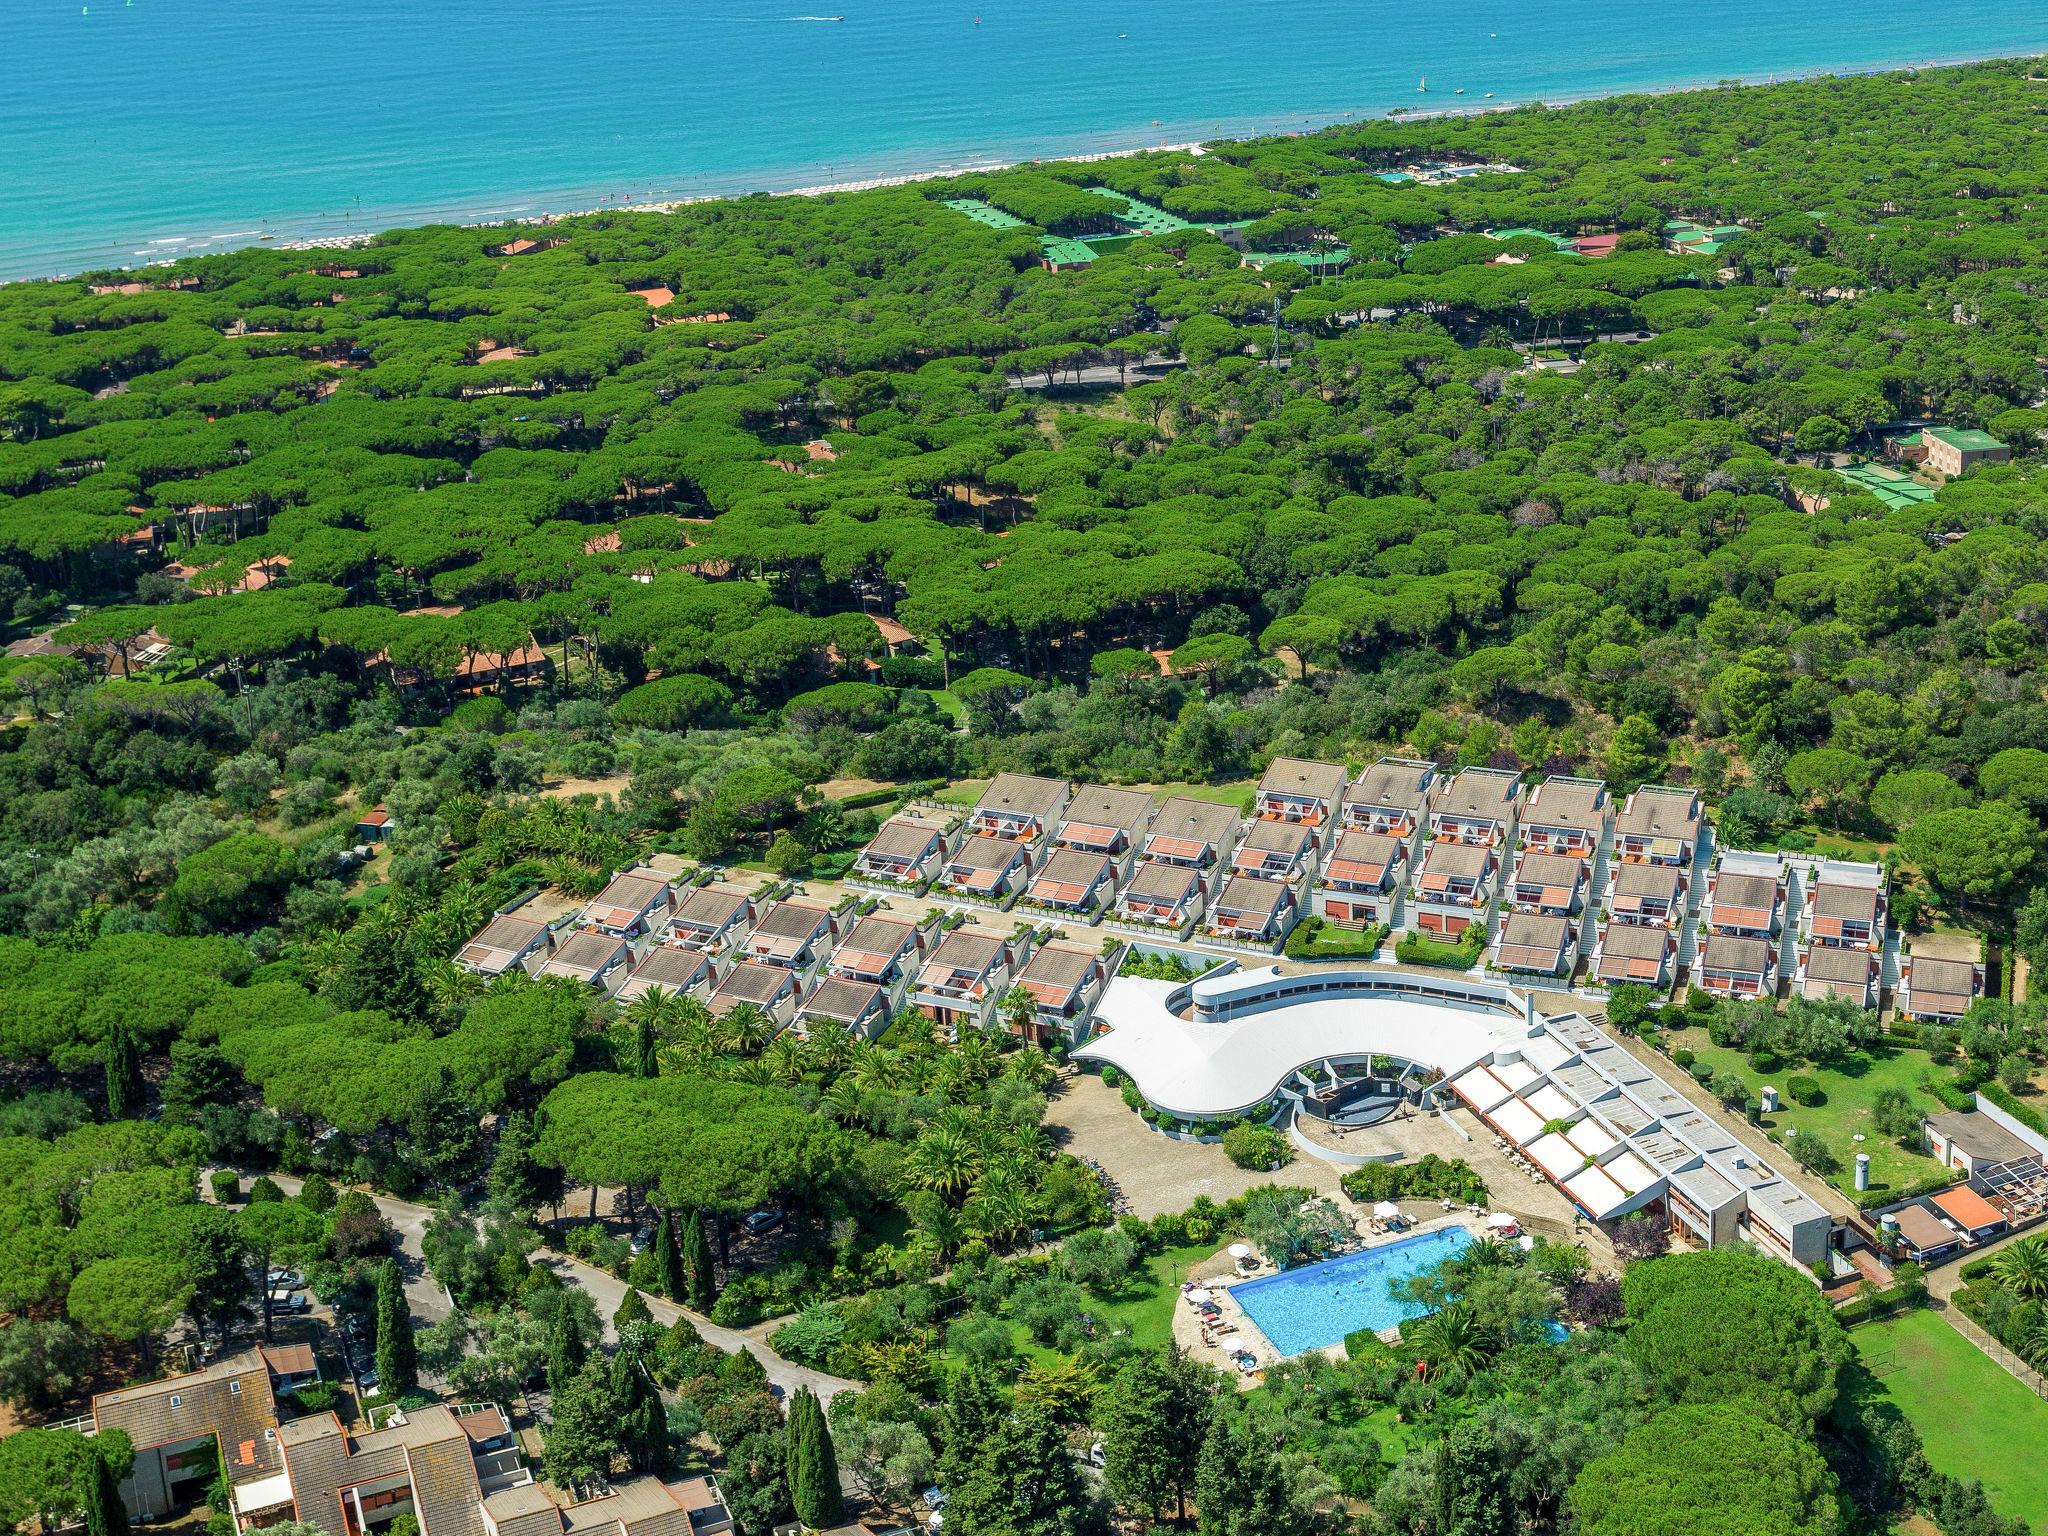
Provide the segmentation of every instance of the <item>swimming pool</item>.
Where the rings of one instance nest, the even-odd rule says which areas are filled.
[[[1346,1335],[1363,1328],[1381,1331],[1424,1312],[1426,1308],[1391,1298],[1388,1283],[1425,1271],[1468,1246],[1474,1239],[1463,1226],[1451,1226],[1232,1287],[1230,1292],[1281,1354],[1290,1356],[1341,1341]]]

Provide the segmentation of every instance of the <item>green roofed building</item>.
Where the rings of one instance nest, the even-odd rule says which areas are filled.
[[[1573,249],[1572,237],[1528,227],[1516,227],[1485,231],[1489,238],[1504,242],[1519,238],[1536,238],[1547,242],[1560,251],[1569,251]]]
[[[1839,469],[1834,472],[1861,490],[1875,497],[1890,509],[1897,510],[1926,503],[1935,499],[1936,493],[1934,489],[1895,469],[1872,462],[1861,462]]]
[[[1031,227],[1026,221],[978,199],[961,198],[945,200],[943,205],[991,229],[1004,230],[1026,229]]]
[[[2011,456],[2009,448],[1997,438],[1981,430],[1946,427],[1931,427],[1919,434],[1924,463],[1930,471],[1952,479],[1981,464],[2008,461]]]
[[[1334,246],[1320,251],[1310,250],[1279,252],[1249,252],[1243,257],[1242,264],[1259,270],[1270,264],[1291,264],[1326,273],[1338,271],[1350,261],[1350,252],[1346,246]]]
[[[1096,249],[1082,240],[1066,237],[1046,237],[1041,242],[1043,264],[1051,271],[1071,270],[1091,263],[1098,257]]]

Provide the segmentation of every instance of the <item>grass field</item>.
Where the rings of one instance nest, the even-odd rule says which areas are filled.
[[[1111,1298],[1087,1296],[1084,1309],[1096,1319],[1098,1336],[1110,1336],[1127,1329],[1140,1351],[1161,1348],[1171,1337],[1173,1308],[1180,1296],[1180,1285],[1194,1266],[1217,1253],[1220,1239],[1205,1243],[1173,1246],[1143,1259],[1129,1282]],[[1060,1351],[1034,1342],[1019,1322],[1014,1328],[1018,1351],[1027,1359],[1050,1361],[1062,1358]]]
[[[1935,1312],[1921,1309],[1857,1328],[1851,1336],[1868,1375],[1851,1388],[1875,1393],[1898,1408],[1920,1433],[1932,1466],[1953,1476],[1981,1480],[1999,1513],[2048,1529],[2048,1458],[2038,1453],[2048,1442],[2048,1405],[1986,1357]]]
[[[1846,1192],[1853,1189],[1853,1158],[1858,1151],[1870,1154],[1873,1189],[1903,1188],[1940,1172],[1940,1164],[1930,1156],[1908,1150],[1878,1132],[1870,1106],[1882,1089],[1900,1088],[1912,1096],[1916,1105],[1928,1111],[1939,1110],[1942,1104],[1918,1086],[1929,1071],[1939,1072],[1923,1050],[1895,1049],[1853,1053],[1836,1068],[1788,1066],[1766,1076],[1753,1072],[1741,1052],[1712,1045],[1703,1029],[1687,1029],[1672,1033],[1670,1044],[1687,1048],[1717,1073],[1733,1070],[1749,1084],[1753,1095],[1763,1083],[1777,1087],[1783,1108],[1762,1118],[1761,1124],[1782,1138],[1799,1128],[1811,1131],[1825,1140],[1842,1166],[1828,1180]],[[1804,1108],[1791,1103],[1785,1085],[1793,1075],[1810,1075],[1819,1082],[1826,1097],[1822,1103]],[[1860,1144],[1853,1139],[1859,1132],[1867,1138]]]

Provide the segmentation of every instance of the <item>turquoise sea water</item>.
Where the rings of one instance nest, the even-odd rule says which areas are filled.
[[[634,200],[801,186],[960,165],[1302,127],[1407,105],[1443,108],[1576,95],[2048,50],[2048,8],[2002,0],[1742,0],[1682,9],[1659,0],[1481,0],[1445,7],[1358,0],[719,0],[5,0],[0,6],[0,278],[142,262],[257,240],[343,234],[436,218],[476,220]]]
[[[1426,1308],[1391,1298],[1388,1285],[1426,1271],[1467,1247],[1474,1239],[1463,1227],[1452,1226],[1235,1286],[1230,1293],[1284,1357],[1339,1342],[1357,1329],[1385,1330],[1423,1313]]]

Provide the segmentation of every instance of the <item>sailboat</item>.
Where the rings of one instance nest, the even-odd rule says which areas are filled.
[[[1426,93],[1426,76],[1419,78],[1418,89],[1418,93]]]

